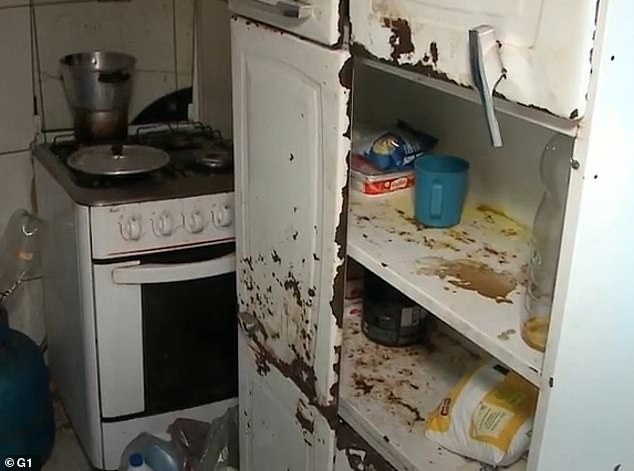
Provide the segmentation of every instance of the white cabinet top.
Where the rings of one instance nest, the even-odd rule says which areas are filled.
[[[582,117],[585,112],[591,68],[590,62],[595,26],[596,0],[356,0],[350,2],[353,42],[362,52],[380,60],[411,69],[463,86],[473,86],[470,69],[468,35],[469,29],[484,25],[492,26],[499,42],[503,65],[508,77],[500,82],[497,92],[508,100],[544,110],[555,115],[573,119]]]

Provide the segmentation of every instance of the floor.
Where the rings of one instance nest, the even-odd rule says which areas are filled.
[[[66,415],[59,401],[55,400],[54,405],[56,428],[55,445],[51,456],[45,465],[43,466],[42,471],[88,471],[92,469],[78,442]]]

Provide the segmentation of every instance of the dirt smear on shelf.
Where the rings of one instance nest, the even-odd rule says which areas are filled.
[[[459,288],[476,292],[482,296],[492,299],[499,303],[512,303],[508,296],[511,292],[515,290],[520,282],[514,274],[506,270],[498,271],[481,261],[466,259],[448,260],[436,257],[427,257],[417,261],[417,275],[436,276]]]

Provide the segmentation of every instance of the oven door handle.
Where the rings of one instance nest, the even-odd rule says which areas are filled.
[[[211,277],[227,274],[235,271],[236,263],[236,259],[235,252],[221,257],[199,262],[172,264],[148,264],[117,268],[112,270],[113,283],[118,284],[132,284],[136,285],[185,281]]]

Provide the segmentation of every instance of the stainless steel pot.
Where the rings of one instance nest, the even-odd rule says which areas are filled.
[[[61,75],[66,95],[73,112],[75,137],[79,142],[92,144],[97,143],[123,141],[127,135],[129,101],[131,96],[135,58],[126,54],[115,52],[95,51],[68,55],[60,60]]]

